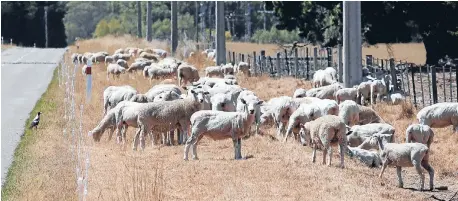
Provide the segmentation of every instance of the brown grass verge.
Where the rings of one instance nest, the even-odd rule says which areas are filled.
[[[198,146],[200,161],[182,161],[183,146],[151,146],[149,138],[145,151],[131,151],[131,145],[134,129],[129,129],[127,145],[117,145],[115,140],[107,141],[106,133],[100,143],[94,143],[89,136],[85,139],[90,155],[89,182],[87,200],[427,200],[432,195],[443,198],[450,197],[458,188],[456,181],[458,169],[458,160],[456,159],[458,136],[451,133],[451,128],[435,129],[436,135],[432,148],[431,164],[436,170],[436,186],[447,185],[450,191],[442,192],[421,192],[396,188],[396,169],[390,168],[385,172],[386,186],[381,186],[378,179],[379,169],[370,169],[346,157],[346,169],[338,169],[338,152],[334,148],[333,165],[329,167],[316,163],[311,163],[311,149],[292,142],[284,144],[265,136],[254,136],[242,142],[242,154],[252,158],[241,161],[234,161],[232,144],[230,140],[214,141],[204,138]],[[63,91],[56,88],[50,88],[57,109],[43,120],[43,126],[35,143],[29,145],[30,163],[17,178],[20,183],[16,186],[17,192],[10,196],[11,200],[72,200],[76,198],[74,165],[69,160],[68,144],[62,135]],[[102,116],[102,93],[107,86],[128,84],[134,87],[141,93],[146,92],[152,85],[138,74],[134,76],[122,75],[120,80],[106,79],[104,64],[98,64],[93,67],[93,89],[92,100],[88,106],[85,102],[85,79],[78,69],[76,80],[76,105],[84,104],[83,129],[85,134],[97,125]],[[289,78],[274,80],[263,76],[250,78],[239,77],[240,85],[257,93],[259,97],[265,100],[282,95],[291,95],[297,87],[311,88],[309,83]],[[409,118],[399,113],[410,110],[410,106],[380,104],[374,107],[382,117],[396,128],[396,142],[404,142],[404,132],[408,125],[416,121],[414,116]],[[107,51],[111,54],[116,48],[132,46],[147,46],[147,43],[129,38],[104,38],[95,40],[81,41],[79,52],[90,51]],[[418,178],[414,168],[404,168],[403,175],[406,188],[417,188]],[[274,136],[274,128],[268,124],[260,128],[264,134]],[[197,63],[201,66],[202,58],[195,58]],[[75,52],[75,47],[70,47],[70,53]],[[320,151],[317,158],[322,157]]]

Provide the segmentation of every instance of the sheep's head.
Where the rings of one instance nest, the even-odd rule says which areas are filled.
[[[203,103],[204,101],[205,96],[209,94],[209,92],[208,91],[204,91],[203,89],[195,87],[191,88],[192,87],[188,87],[188,97],[193,97],[193,100],[200,102],[198,103]]]
[[[154,97],[153,102],[166,101],[170,101],[175,100],[180,98],[180,95],[173,91],[165,91],[163,92],[158,95]]]
[[[137,94],[133,96],[129,101],[134,102],[143,103],[147,103],[148,101],[147,97],[145,96],[147,95],[141,94]]]
[[[103,132],[101,131],[96,131],[92,130],[94,131],[89,131],[88,134],[88,136],[92,136],[94,141],[96,142],[100,142],[101,136]]]
[[[311,139],[309,127],[310,123],[308,122],[304,124],[301,123],[299,124],[300,128],[299,134],[304,140],[305,141],[310,144],[311,143]]]
[[[246,101],[245,99],[241,98],[240,100],[243,105],[244,103],[245,108],[245,112],[246,111],[250,114],[254,114],[257,107],[255,106],[259,106],[265,101],[259,100],[254,100]]]

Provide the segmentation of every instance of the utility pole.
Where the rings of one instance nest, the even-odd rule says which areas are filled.
[[[226,58],[225,37],[224,8],[224,2],[222,1],[218,1],[217,0],[216,5],[215,13],[216,17],[216,64],[219,65],[225,63],[226,63]]]
[[[147,24],[146,33],[146,37],[147,41],[151,41],[152,39],[152,18],[151,14],[152,15],[151,11],[152,9],[152,5],[151,1],[147,1],[147,13],[146,18]]]
[[[266,9],[266,3],[264,3],[263,6],[263,29],[266,30],[267,28],[267,24]]]
[[[142,17],[141,10],[141,2],[139,1],[137,1],[137,34],[138,38],[142,38],[142,22],[141,15]]]
[[[198,22],[199,16],[199,4],[196,0],[195,2],[195,23],[196,31],[195,35],[196,41],[196,49],[199,50],[199,20]]]
[[[209,28],[209,40],[211,43],[210,45],[211,49],[214,49],[212,36],[212,31],[213,25],[212,27],[213,22],[212,17],[213,19],[212,12],[212,6],[213,6],[211,1],[207,3],[209,4],[208,8],[209,7],[208,11],[209,13],[208,12]]]
[[[344,1],[343,6],[343,79],[345,87],[349,88],[360,83],[362,80],[362,61],[361,32],[361,1]]]
[[[171,4],[171,40],[172,46],[171,44],[172,52],[172,56],[175,56],[176,50],[178,45],[177,20],[177,1],[172,1]]]
[[[45,32],[45,47],[48,48],[48,18],[47,20],[48,16],[47,18],[48,14],[48,6],[44,6],[44,16]]]

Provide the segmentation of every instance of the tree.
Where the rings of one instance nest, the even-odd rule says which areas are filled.
[[[142,21],[141,6],[141,2],[139,1],[136,2],[137,6],[137,36],[138,38],[142,38]]]
[[[368,44],[382,43],[411,42],[414,36],[420,35],[421,39],[425,46],[427,54],[427,59],[426,63],[431,64],[437,63],[438,59],[446,55],[453,57],[458,57],[458,52],[456,48],[458,45],[458,38],[455,34],[458,30],[458,3],[453,2],[366,2],[361,2],[362,20],[362,33],[365,40]],[[300,36],[305,38],[312,43],[316,43],[328,46],[333,46],[337,44],[342,44],[342,2],[322,2],[314,1],[312,2],[267,2],[274,10],[279,19],[278,29],[283,29],[292,30],[298,28],[300,31]]]
[[[93,37],[102,37],[107,35],[110,34],[110,29],[108,24],[106,20],[104,19],[103,19],[97,24],[96,29],[93,35],[95,36]]]
[[[146,36],[147,41],[151,41],[152,39],[152,27],[150,26],[152,26],[151,22],[152,23],[151,15],[152,15],[151,11],[152,9],[152,5],[150,1],[147,1],[147,14],[146,19],[147,23]]]

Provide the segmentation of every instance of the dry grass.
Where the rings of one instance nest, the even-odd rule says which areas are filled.
[[[418,64],[424,64],[426,61],[426,51],[424,47],[423,43],[407,43],[403,44],[393,44],[389,45],[385,44],[378,44],[370,46],[364,47],[362,51],[363,56],[366,55],[373,55],[374,58],[384,59],[388,59],[392,57],[397,61],[401,60],[410,62]],[[261,50],[265,50],[267,56],[275,56],[278,50],[283,51],[281,47],[277,45],[273,44],[258,44],[250,43],[228,42],[226,45],[228,51],[234,51],[237,53],[250,54],[252,55],[255,50],[258,55]],[[309,48],[309,55],[313,55],[313,50]]]
[[[15,45],[2,44],[1,47],[1,51],[3,51],[10,48],[15,47]]]
[[[131,140],[135,129],[128,130],[129,143],[123,146],[116,144],[115,140],[107,141],[106,133],[100,143],[94,143],[91,137],[86,137],[91,159],[87,200],[425,200],[432,194],[442,198],[450,197],[458,188],[456,181],[458,166],[456,155],[458,151],[458,135],[453,135],[450,128],[435,129],[436,137],[432,146],[431,162],[436,171],[436,186],[448,185],[450,190],[442,193],[421,192],[396,188],[395,169],[389,168],[385,174],[387,185],[381,186],[377,178],[380,169],[369,169],[346,157],[346,169],[338,169],[338,151],[334,151],[332,167],[311,163],[311,149],[292,142],[284,144],[265,136],[255,136],[243,141],[243,155],[252,157],[242,161],[233,161],[233,148],[230,140],[214,141],[204,138],[198,146],[200,160],[183,162],[183,146],[152,146],[148,142],[145,151],[131,151]],[[57,108],[45,117],[36,143],[30,144],[31,162],[18,177],[17,193],[13,194],[10,200],[76,200],[74,166],[69,160],[68,143],[62,136],[63,91],[55,87],[50,89]],[[120,80],[107,80],[104,65],[98,64],[93,67],[93,97],[89,105],[85,105],[85,80],[78,69],[76,80],[76,105],[84,104],[83,129],[85,133],[94,128],[102,117],[102,92],[108,85],[131,85],[141,93],[146,92],[152,85],[138,74],[135,80],[124,74]],[[291,95],[297,87],[311,88],[309,83],[289,78],[274,80],[264,76],[238,80],[241,86],[254,91],[264,100],[283,95]],[[81,41],[79,52],[90,51],[107,51],[111,53],[119,47],[136,46],[148,46],[145,42],[127,38],[105,38],[97,40]],[[384,119],[395,127],[398,142],[404,141],[404,131],[410,123],[415,122],[414,117],[399,116],[399,112],[407,110],[404,106],[392,106],[381,104],[374,107]],[[405,168],[403,175],[405,179],[405,187],[417,188],[417,176],[413,168]],[[275,136],[272,126],[267,125],[260,128],[265,135]],[[202,63],[202,58],[193,58],[195,62]],[[70,54],[77,49],[71,46]],[[319,151],[318,158],[323,154]]]

